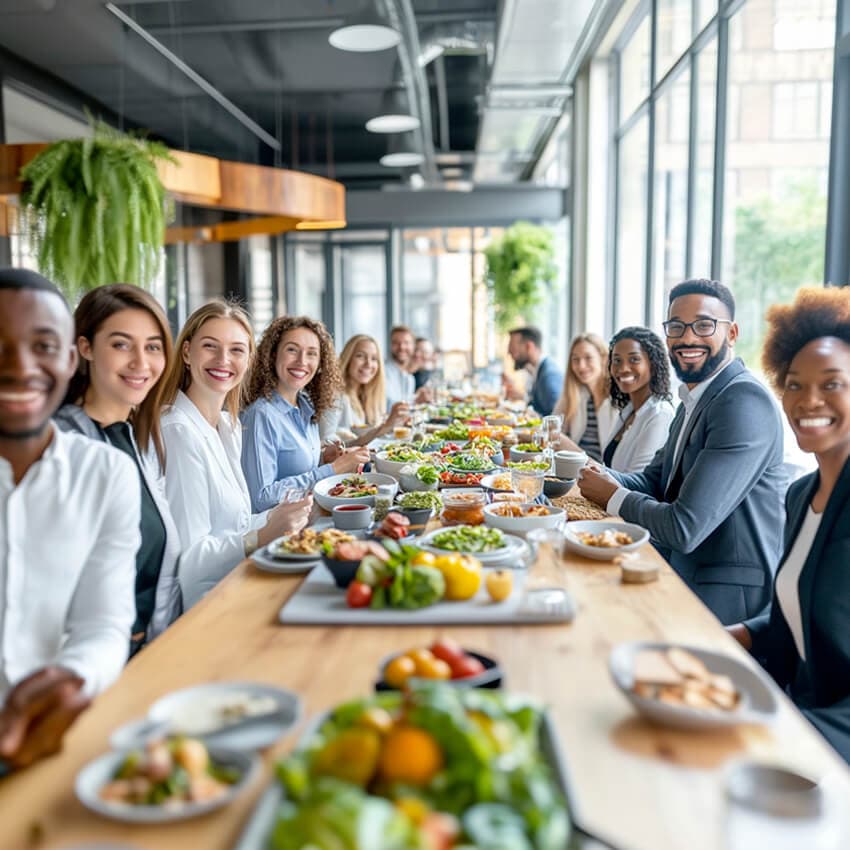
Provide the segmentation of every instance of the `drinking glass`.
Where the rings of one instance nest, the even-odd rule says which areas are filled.
[[[549,442],[552,443],[556,441],[562,430],[563,420],[563,416],[559,414],[553,414],[544,417],[542,421],[542,427],[549,435]]]
[[[545,474],[545,470],[524,470],[513,468],[511,471],[511,485],[513,490],[523,495],[525,500],[531,502],[542,494]]]
[[[539,446],[540,448],[545,449],[549,448],[550,436],[548,430],[540,429],[533,432],[532,437],[532,442]]]

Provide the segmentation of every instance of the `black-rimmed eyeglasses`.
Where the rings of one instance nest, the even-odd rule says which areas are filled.
[[[731,323],[731,320],[710,318],[703,318],[687,323],[677,320],[672,320],[661,323],[668,338],[680,338],[684,335],[687,328],[691,328],[696,336],[701,337],[711,337],[715,332],[718,322]]]

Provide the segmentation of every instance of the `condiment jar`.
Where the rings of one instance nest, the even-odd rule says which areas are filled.
[[[480,490],[462,490],[454,492],[445,489],[442,494],[443,506],[440,516],[441,523],[445,526],[460,525],[481,525],[484,521],[484,514],[483,509],[486,503],[486,494]]]
[[[510,451],[512,447],[518,444],[519,440],[515,433],[512,431],[503,436],[501,443],[504,461],[506,462],[510,460]]]

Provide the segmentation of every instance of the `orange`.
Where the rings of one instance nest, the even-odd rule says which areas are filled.
[[[444,763],[442,750],[436,740],[427,732],[419,728],[410,726],[397,726],[386,736],[380,756],[378,770],[382,779],[389,782],[402,782],[418,786],[423,786],[429,783],[442,768]]]
[[[384,681],[391,687],[399,690],[403,689],[409,677],[413,676],[416,672],[416,662],[406,655],[399,655],[392,659],[387,665],[384,671]]]
[[[430,650],[423,648],[416,648],[408,651],[405,655],[414,662],[416,674],[418,676],[428,677],[427,671],[435,659]]]

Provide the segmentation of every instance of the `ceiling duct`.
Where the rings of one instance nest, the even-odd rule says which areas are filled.
[[[492,61],[495,37],[495,26],[494,22],[476,21],[464,21],[466,22],[444,23],[423,28],[420,37],[421,50],[418,61],[420,67],[425,67],[439,57],[447,55],[488,55],[488,64]]]

